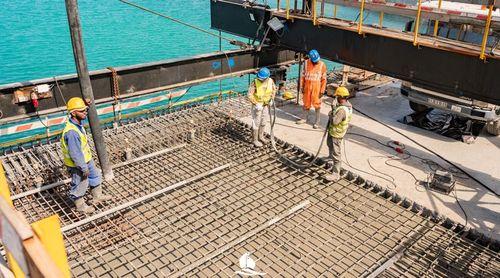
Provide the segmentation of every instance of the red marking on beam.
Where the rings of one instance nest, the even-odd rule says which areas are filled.
[[[52,119],[48,121],[48,124],[49,126],[61,124],[65,119],[63,118],[55,118],[57,119]]]
[[[19,132],[27,130],[32,128],[33,124],[27,124],[19,126],[16,128],[16,132]]]
[[[106,114],[111,112],[113,111],[113,107],[111,106],[112,107],[107,107],[101,110],[102,115],[103,114]]]

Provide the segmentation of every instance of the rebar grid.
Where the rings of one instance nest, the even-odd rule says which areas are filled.
[[[131,158],[135,158],[150,154],[186,141],[192,130],[199,132],[212,128],[216,125],[221,124],[221,116],[227,119],[231,116],[241,116],[249,113],[248,103],[241,96],[220,102],[199,106],[189,107],[170,113],[163,112],[155,117],[151,116],[131,119],[125,124],[116,128],[110,128],[103,131],[110,160],[113,165],[125,160],[125,150],[130,149]],[[7,177],[11,185],[11,195],[19,194],[44,185],[62,181],[68,178],[68,174],[64,165],[59,142],[55,142],[4,155],[0,157],[5,169]],[[89,143],[93,152],[94,151],[92,138],[90,138]]]
[[[207,120],[207,127],[201,121],[195,128],[195,138],[169,141],[165,145],[189,142],[186,146],[169,152],[116,168],[114,181],[106,184],[106,190],[114,196],[113,201],[96,206],[97,213],[105,212],[115,207],[228,163],[231,167],[176,189],[63,232],[72,274],[76,276],[134,277],[153,276],[209,275],[232,276],[239,270],[238,259],[244,253],[249,251],[257,262],[256,269],[271,276],[367,276],[403,249],[405,255],[386,271],[383,275],[416,276],[420,273],[439,276],[454,274],[465,275],[470,272],[479,276],[498,276],[499,253],[465,239],[433,222],[345,179],[335,183],[326,183],[323,179],[326,170],[320,166],[300,171],[279,160],[269,147],[257,149],[250,144],[250,131],[244,125],[210,109],[198,108],[179,116],[172,115],[165,121],[154,118],[142,121],[136,127],[124,125],[129,130],[143,128],[138,137],[161,133],[162,129],[187,124],[186,131],[193,128],[189,120],[196,117]],[[30,222],[55,213],[61,217],[63,228],[86,218],[75,211],[67,198],[67,185],[52,189],[14,200],[15,206],[27,216]],[[307,161],[312,158],[298,148],[282,144],[278,147],[287,156],[299,161]],[[438,259],[431,256],[438,248],[446,249]],[[122,138],[133,138],[132,131],[125,131]],[[433,272],[419,272],[421,266],[426,266]],[[137,153],[142,154],[158,149],[153,147]],[[454,265],[453,271],[445,269],[445,264]],[[308,203],[292,213],[293,207]]]

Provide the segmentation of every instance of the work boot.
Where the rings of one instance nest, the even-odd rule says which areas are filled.
[[[259,130],[257,129],[253,129],[253,143],[255,147],[259,147],[258,148],[263,146],[263,145],[259,140]]]
[[[327,181],[334,182],[338,181],[340,178],[339,174],[334,172],[333,172],[330,174],[325,175],[325,178]]]
[[[307,122],[308,117],[308,113],[309,111],[305,109],[304,108],[301,115],[301,119],[297,120],[296,123],[297,124],[303,124]]]
[[[313,128],[316,129],[320,128],[320,117],[321,119],[320,109],[318,108],[319,109],[315,109],[315,121],[313,125]]]
[[[96,204],[100,203],[101,202],[108,201],[112,199],[112,196],[103,194],[102,191],[102,186],[95,187],[97,188],[92,189],[93,203]]]
[[[74,201],[77,211],[87,214],[90,214],[94,212],[95,211],[94,207],[88,206],[85,202],[84,198],[83,197]]]
[[[268,143],[268,141],[265,137],[264,132],[264,127],[260,127],[259,129],[258,136],[258,140],[264,144],[264,145]]]

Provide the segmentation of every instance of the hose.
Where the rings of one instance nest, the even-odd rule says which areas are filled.
[[[290,159],[283,154],[277,149],[274,134],[274,127],[276,120],[276,107],[275,103],[274,98],[271,100],[272,104],[268,106],[269,115],[270,121],[270,139],[273,150],[277,153],[278,156],[298,168],[303,169],[311,167],[317,159],[319,155],[325,140],[328,130],[326,127],[322,137],[321,142],[315,155],[313,159],[309,163],[305,164],[296,162]],[[328,120],[327,127],[328,127],[330,123]],[[272,105],[272,110],[271,108]]]
[[[431,153],[460,171],[464,174],[469,178],[473,180],[480,185],[492,193],[497,197],[499,197],[499,194],[495,192],[495,191],[473,176],[462,168],[457,165],[429,148],[420,143],[414,139],[392,127],[390,125],[386,124],[371,116],[353,107],[354,110],[359,113],[370,119],[379,123],[395,132],[409,140],[427,151]]]

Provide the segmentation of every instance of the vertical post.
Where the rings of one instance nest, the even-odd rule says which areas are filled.
[[[360,9],[360,13],[358,27],[358,34],[362,34],[363,17],[364,9],[365,0],[362,0]]]
[[[74,56],[82,95],[84,99],[90,99],[89,108],[89,122],[97,154],[103,174],[105,180],[111,180],[113,177],[113,173],[106,150],[104,139],[95,105],[94,97],[91,85],[84,48],[80,21],[79,17],[77,0],[65,0],[68,20],[69,24]]]
[[[290,14],[290,0],[286,0],[286,18],[288,21]]]
[[[333,18],[337,18],[337,5],[334,5],[334,7]]]
[[[324,15],[325,1],[326,0],[321,0],[321,11],[320,16],[323,17]]]
[[[296,102],[298,106],[300,103],[300,97],[301,79],[301,72],[303,64],[302,59],[302,53],[299,53],[299,57],[298,55],[299,61],[298,77],[297,84],[297,93]]]
[[[383,28],[383,22],[384,16],[384,12],[380,12],[379,19],[379,27],[382,28]]]
[[[437,36],[439,21],[440,20],[435,20],[434,25],[435,23],[434,28],[433,36],[435,37]],[[442,0],[439,0],[438,3],[438,10],[440,11],[442,3]]]
[[[220,29],[219,32],[219,52],[222,52],[222,35]],[[222,81],[223,80],[219,79],[219,92],[222,92]],[[221,68],[221,75],[223,71],[223,64],[222,60],[223,62],[222,58],[220,64],[221,65],[220,70]],[[278,3],[279,5],[279,0]]]
[[[280,9],[280,0],[277,0],[277,11],[281,10]]]
[[[418,0],[418,4],[417,15],[415,23],[414,38],[413,45],[416,46],[418,45],[418,35],[420,23],[421,8],[421,4],[422,0]]]
[[[298,0],[294,0],[294,10],[296,13],[297,10]]]
[[[341,86],[343,86],[347,85],[349,76],[350,68],[351,67],[347,65],[343,65],[342,74]]]
[[[481,48],[480,58],[481,60],[485,60],[486,59],[485,52],[486,47],[488,38],[491,21],[492,16],[493,4],[490,4],[489,8],[488,9],[488,15],[485,26]]]
[[[316,0],[312,0],[312,7],[313,21],[313,25],[316,25],[316,16],[317,18],[316,11]]]

